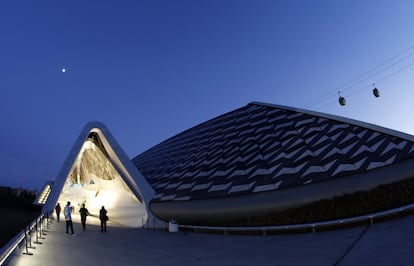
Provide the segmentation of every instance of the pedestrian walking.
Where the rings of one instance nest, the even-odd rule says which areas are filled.
[[[85,231],[86,227],[86,218],[89,214],[90,215],[88,211],[85,207],[85,204],[82,204],[82,208],[79,210],[81,218],[81,220],[83,231]]]
[[[106,232],[106,225],[108,220],[107,211],[104,207],[103,205],[100,211],[100,215],[99,218],[100,216],[101,226],[101,232]]]
[[[69,228],[70,228],[72,236],[74,234],[73,225],[71,215],[71,209],[70,202],[69,200],[64,208],[64,213],[66,224],[66,233],[69,234]]]
[[[55,209],[57,220],[58,224],[60,221],[60,216],[61,208],[59,203],[57,203],[57,206],[56,204]]]

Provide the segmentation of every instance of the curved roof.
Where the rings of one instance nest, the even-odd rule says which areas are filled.
[[[397,163],[414,157],[414,138],[410,135],[354,120],[295,108],[259,103],[252,103],[212,119],[185,131],[167,140],[139,155],[132,160],[134,164],[156,191],[152,202],[178,201],[241,195],[276,190],[341,178]]]

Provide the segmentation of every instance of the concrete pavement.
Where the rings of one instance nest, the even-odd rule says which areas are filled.
[[[8,265],[79,265],[232,265],[414,265],[414,259],[411,254],[414,249],[414,233],[412,229],[414,224],[414,215],[370,226],[363,226],[340,230],[311,233],[271,235],[265,236],[231,235],[224,235],[197,233],[171,233],[160,230],[155,231],[142,229],[114,227],[109,224],[108,233],[101,233],[98,225],[91,218],[86,231],[82,231],[80,223],[74,223],[76,236],[65,235],[65,223],[54,221],[41,245],[35,245],[36,249],[32,250],[33,256],[23,255],[23,248],[17,252],[10,261]]]

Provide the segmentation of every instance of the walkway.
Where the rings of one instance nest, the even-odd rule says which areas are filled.
[[[169,233],[165,231],[156,231],[140,229],[115,227],[109,227],[107,233],[101,233],[98,225],[88,225],[87,230],[83,232],[79,223],[74,223],[76,236],[66,235],[64,222],[53,223],[41,245],[36,245],[36,249],[31,250],[34,256],[22,255],[23,249],[16,253],[8,265],[75,265],[79,266],[87,265],[210,265],[334,265],[339,262],[339,265],[414,265],[414,257],[411,253],[414,249],[414,215],[410,216],[374,225],[370,227],[358,227],[341,230],[309,233],[262,236],[223,235],[194,233]]]

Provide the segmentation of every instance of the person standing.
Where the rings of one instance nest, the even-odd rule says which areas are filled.
[[[106,225],[108,218],[107,214],[107,210],[106,210],[103,205],[100,211],[100,215],[99,218],[100,216],[101,226],[101,232],[106,232]]]
[[[59,224],[60,220],[60,214],[61,208],[59,203],[57,203],[56,207],[55,205],[55,210],[57,218],[57,221]]]
[[[69,234],[69,228],[71,229],[71,233],[73,236],[74,232],[73,229],[73,225],[71,215],[71,209],[70,202],[69,200],[64,208],[64,213],[66,224],[66,233]]]
[[[79,210],[81,218],[82,228],[83,226],[83,231],[85,231],[86,225],[86,218],[89,214],[88,210],[85,208],[85,204],[82,204],[82,208]]]

